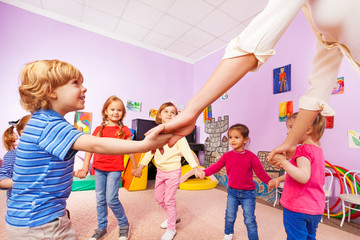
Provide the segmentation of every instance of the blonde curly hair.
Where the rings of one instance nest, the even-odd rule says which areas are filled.
[[[78,79],[82,81],[83,77],[80,71],[72,65],[68,63],[58,60],[39,60],[26,64],[23,68],[21,72],[20,78],[21,84],[19,88],[20,98],[21,104],[24,109],[32,113],[41,109],[47,109],[51,108],[50,104],[48,100],[48,95],[53,92],[55,88],[59,87],[64,85],[73,79]]]

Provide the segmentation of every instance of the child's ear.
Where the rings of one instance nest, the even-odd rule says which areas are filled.
[[[306,132],[307,135],[310,135],[313,131],[314,130],[312,125]]]
[[[47,93],[47,97],[48,97],[52,99],[56,99],[57,97],[56,93],[53,91],[54,92]]]
[[[249,137],[246,137],[244,140],[245,145],[249,140]]]

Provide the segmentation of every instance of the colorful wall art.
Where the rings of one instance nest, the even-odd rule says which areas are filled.
[[[227,90],[221,97],[222,100],[224,100],[228,99],[228,95],[229,97],[228,92]]]
[[[279,121],[281,122],[285,122],[287,118],[293,114],[293,101],[289,101],[287,102],[283,102],[279,103]]]
[[[349,148],[360,148],[360,131],[358,130],[348,130],[348,142]]]
[[[91,133],[92,117],[92,113],[90,112],[77,112],[76,110],[74,117],[74,127],[79,130],[85,133]]]
[[[149,117],[152,118],[156,118],[156,117],[158,110],[156,109],[150,109],[149,113]]]
[[[337,81],[333,89],[332,94],[333,95],[337,94],[341,94],[344,93],[344,77],[341,77],[337,78]]]
[[[275,94],[291,91],[291,64],[277,68],[273,70],[273,93]]]
[[[212,109],[211,105],[209,106],[203,110],[203,119],[204,123],[205,123],[207,119],[210,123],[212,120]]]
[[[141,112],[141,102],[131,101],[133,100],[127,100],[126,109],[130,111]]]

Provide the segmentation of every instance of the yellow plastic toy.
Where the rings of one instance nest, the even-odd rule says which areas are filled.
[[[144,190],[147,188],[148,168],[148,166],[144,167],[142,176],[139,178],[134,177],[131,172],[133,168],[132,164],[128,164],[128,157],[125,165],[125,160],[124,158],[124,163],[125,169],[123,175],[123,186],[129,191],[133,191]],[[136,153],[135,155],[137,165],[141,161],[145,154],[143,153]]]
[[[213,176],[207,177],[204,179],[188,179],[194,174],[194,170],[188,164],[181,167],[181,176],[179,189],[186,190],[202,190],[214,188],[217,186],[218,180]],[[124,159],[124,163],[125,169],[123,173],[123,186],[129,191],[133,191],[144,190],[147,188],[148,168],[147,166],[144,167],[142,176],[139,178],[134,177],[131,172],[133,168],[132,169],[132,164],[129,164],[129,159],[127,155]],[[145,154],[144,152],[135,154],[137,165],[141,161]],[[194,151],[193,154],[198,164],[200,163]],[[153,161],[154,165],[156,166],[154,159]]]
[[[186,190],[204,190],[214,188],[216,187],[218,182],[216,178],[213,175],[209,177],[207,177],[203,179],[199,179],[195,178],[189,179],[193,174],[194,176],[194,170],[191,168],[189,164],[182,166],[181,171],[181,176],[179,189]]]

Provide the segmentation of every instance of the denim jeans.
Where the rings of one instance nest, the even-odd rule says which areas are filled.
[[[243,211],[244,222],[246,226],[248,234],[248,238],[251,240],[258,240],[258,236],[257,225],[255,217],[256,192],[256,190],[239,190],[228,187],[227,204],[226,212],[225,217],[225,234],[234,234],[234,225],[237,215],[238,210],[238,206],[241,204]]]
[[[316,232],[318,225],[321,220],[322,215],[311,215],[302,213],[294,212],[284,208],[283,211],[283,219],[285,230],[287,234],[287,240],[315,240],[316,238]]]
[[[124,209],[120,201],[119,202],[118,194],[122,171],[102,171],[95,168],[95,188],[97,204],[97,212],[98,228],[103,229],[107,228],[108,205],[112,211],[119,222],[118,223],[119,226],[125,226],[128,222]]]

